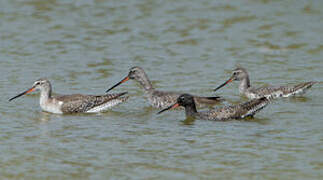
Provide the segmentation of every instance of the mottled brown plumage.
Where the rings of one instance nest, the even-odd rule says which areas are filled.
[[[82,94],[65,95],[56,97],[52,97],[60,101],[64,102],[61,108],[64,114],[65,113],[74,113],[85,112],[89,111],[94,108],[105,104],[109,102],[111,103],[114,101],[118,101],[123,102],[127,100],[128,99],[127,95],[126,97],[119,97],[124,95],[127,93],[123,92],[125,93],[110,94],[102,95],[96,96],[98,95],[80,95]]]
[[[262,109],[269,104],[269,100],[265,97],[258,99],[254,99],[247,102],[236,105],[221,107],[214,110],[198,112],[196,108],[195,103],[192,96],[188,94],[183,94],[177,99],[177,103],[174,104],[159,112],[160,113],[178,106],[182,106],[185,108],[186,116],[204,120],[209,120],[222,121],[232,119],[241,119],[249,116],[253,116],[254,114]]]
[[[118,83],[107,90],[107,92],[111,90],[121,84],[131,79],[135,80],[140,83],[144,90],[144,92],[148,100],[152,107],[159,108],[164,108],[176,103],[177,98],[183,93],[179,92],[163,91],[159,91],[154,89],[147,75],[142,68],[138,67],[132,67],[129,72],[128,76]],[[216,104],[222,100],[224,100],[219,97],[208,97],[194,96],[195,103],[196,103],[198,107],[201,107],[212,106]]]

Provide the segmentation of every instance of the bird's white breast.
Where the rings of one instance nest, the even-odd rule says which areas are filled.
[[[63,104],[63,102],[62,101],[58,101],[54,100],[51,102],[40,102],[40,106],[42,110],[48,112],[58,114],[63,114],[62,110],[61,112],[61,107]]]

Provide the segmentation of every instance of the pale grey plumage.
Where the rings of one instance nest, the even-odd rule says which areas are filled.
[[[39,79],[33,84],[32,88],[10,99],[10,101],[25,94],[29,93],[35,90],[40,90],[40,106],[43,110],[48,112],[60,114],[67,113],[89,113],[100,112],[104,111],[113,106],[121,103],[127,100],[129,97],[120,97],[126,94],[126,92],[113,94],[99,95],[87,95],[77,94],[56,96],[52,96],[52,87],[50,82],[46,79]]]
[[[224,86],[230,82],[235,81],[240,81],[239,89],[239,93],[244,95],[250,99],[265,97],[271,98],[286,97],[292,96],[305,93],[305,92],[315,84],[318,82],[313,81],[302,83],[301,83],[294,85],[272,86],[267,86],[256,88],[252,87],[250,81],[249,76],[247,70],[241,67],[237,67],[239,68],[234,69],[231,78],[214,90],[217,90]]]

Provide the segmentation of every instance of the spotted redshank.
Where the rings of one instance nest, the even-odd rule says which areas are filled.
[[[97,95],[99,96],[93,95],[85,95],[77,94],[57,96],[53,97],[52,94],[52,90],[51,83],[46,79],[40,79],[35,81],[32,87],[25,91],[8,100],[10,101],[23,95],[27,94],[36,90],[40,90],[40,106],[42,110],[47,112],[59,114],[68,113],[94,113],[101,112],[105,111],[110,108],[127,100],[128,98],[127,96],[123,97],[127,92],[119,93],[115,94]]]
[[[185,110],[186,117],[192,117],[197,119],[208,120],[222,121],[232,119],[240,119],[248,117],[253,117],[255,113],[259,111],[269,104],[269,100],[265,97],[258,99],[254,99],[247,102],[236,105],[221,107],[214,110],[199,112],[197,111],[194,100],[193,101],[193,96],[188,94],[184,94],[180,96],[179,96],[176,103],[166,108],[159,112],[157,113],[159,114],[167,110],[175,108],[179,106],[184,106]]]
[[[266,86],[258,88],[252,88],[250,82],[248,73],[245,68],[239,67],[235,69],[234,68],[232,75],[229,80],[228,80],[224,83],[215,89],[213,90],[215,91],[221,88],[229,83],[233,81],[241,81],[239,87],[239,92],[244,95],[250,99],[265,97],[271,98],[286,97],[293,96],[299,94],[303,94],[317,82],[313,81],[301,83],[295,85],[273,86]]]
[[[146,95],[148,100],[152,107],[157,108],[164,108],[169,106],[175,103],[177,98],[182,94],[178,92],[160,91],[154,89],[147,75],[144,70],[140,67],[132,67],[126,77],[118,83],[113,86],[105,92],[108,92],[114,88],[127,81],[131,79],[135,80],[140,83],[144,90],[145,95]],[[205,107],[214,105],[222,100],[224,100],[217,96],[213,97],[207,97],[193,96],[196,103],[198,107]]]

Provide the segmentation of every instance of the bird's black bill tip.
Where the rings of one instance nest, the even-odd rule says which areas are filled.
[[[17,98],[17,96],[16,96],[12,98],[11,98],[8,100],[9,102]]]
[[[221,88],[228,84],[229,83],[233,81],[233,79],[231,78],[225,82],[213,90],[216,91]]]
[[[107,90],[106,89],[106,93],[107,93],[114,88],[116,87],[114,86],[112,87]]]
[[[122,80],[107,90],[106,93],[107,93],[111,90],[123,83],[129,80],[130,78],[128,76],[126,77]]]
[[[21,96],[34,91],[35,89],[36,88],[32,88],[19,94],[13,97],[8,100],[9,102]]]
[[[157,114],[160,114],[164,112],[165,111],[169,110],[171,108],[169,107],[167,108],[166,108],[158,112]]]
[[[175,104],[170,106],[158,112],[157,114],[160,114],[170,109],[173,109],[179,106],[179,104],[177,103]]]

